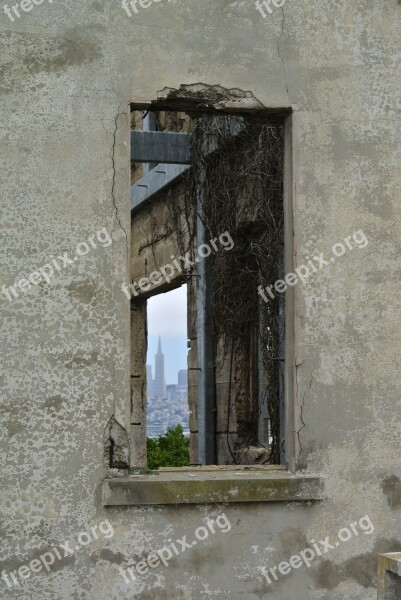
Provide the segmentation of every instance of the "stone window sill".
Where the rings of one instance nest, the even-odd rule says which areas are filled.
[[[293,475],[283,468],[255,467],[197,467],[177,469],[162,469],[152,472],[108,479],[103,482],[103,506],[159,505],[259,502],[281,502],[324,500],[324,487],[322,478],[314,476]]]

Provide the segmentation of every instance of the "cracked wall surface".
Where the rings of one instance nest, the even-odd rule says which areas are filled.
[[[2,461],[0,570],[10,572],[107,518],[115,529],[112,539],[99,538],[56,563],[49,574],[44,568],[11,589],[0,579],[0,600],[220,599],[251,600],[375,600],[376,554],[401,550],[400,486],[399,281],[400,209],[400,66],[401,8],[395,0],[300,0],[286,3],[263,19],[252,2],[241,0],[180,0],[152,5],[129,17],[118,2],[103,0],[42,3],[13,22],[1,14],[1,129],[3,156],[1,286],[8,288],[65,252],[78,260],[10,300],[1,292],[2,353],[0,434]],[[296,267],[314,253],[330,254],[333,245],[361,228],[370,242],[367,247],[350,251],[295,289],[295,366],[294,428],[299,434],[298,468],[325,478],[327,499],[320,503],[102,508],[101,483],[106,475],[104,435],[111,418],[128,430],[130,414],[130,350],[129,302],[119,286],[129,278],[130,203],[129,102],[151,102],[160,90],[201,83],[251,92],[264,106],[275,109],[292,107],[294,252]],[[116,569],[177,537],[193,537],[194,530],[222,510],[233,524],[229,533],[214,537],[128,584]],[[278,565],[315,541],[331,535],[367,514],[376,528],[371,535],[361,534],[305,567],[268,584],[257,567]],[[113,240],[107,248],[99,243],[84,256],[76,255],[77,246],[104,228]]]

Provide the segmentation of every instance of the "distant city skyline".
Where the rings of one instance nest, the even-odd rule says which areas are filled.
[[[148,301],[147,313],[148,319],[148,341],[147,364],[151,365],[153,377],[155,376],[155,356],[157,352],[159,334],[161,339],[164,356],[164,365],[166,385],[177,384],[177,374],[179,370],[187,369],[187,285],[183,286],[167,293],[151,297]]]
[[[178,381],[178,372],[187,369],[187,341],[185,337],[178,338],[161,337],[162,348],[164,356],[164,367],[165,381],[166,385],[177,385]],[[158,342],[158,336],[152,336],[152,340],[148,339],[147,365],[151,367],[152,375],[153,379],[155,376],[155,356],[157,352]]]
[[[146,364],[147,378],[147,433],[148,437],[154,438],[165,434],[169,427],[175,428],[177,425],[181,425],[185,435],[189,436],[189,419],[188,394],[188,373],[187,369],[179,369],[176,376],[176,383],[172,384],[166,385],[164,364],[165,366],[165,359],[161,336],[158,336],[158,342],[157,351],[155,355],[155,372],[153,376],[152,365]]]

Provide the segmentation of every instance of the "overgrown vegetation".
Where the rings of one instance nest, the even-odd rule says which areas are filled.
[[[283,391],[281,362],[284,336],[283,320],[280,315],[284,309],[283,298],[276,294],[265,303],[258,294],[258,287],[270,286],[282,277],[284,232],[283,193],[284,132],[281,121],[252,117],[209,114],[191,115],[193,155],[192,167],[185,180],[184,201],[177,202],[175,193],[169,194],[170,228],[175,234],[182,255],[195,250],[195,217],[201,218],[205,227],[207,240],[228,230],[234,241],[234,248],[228,252],[221,248],[206,260],[210,285],[216,372],[228,363],[235,390],[232,396],[230,385],[227,397],[227,444],[234,463],[241,462],[241,448],[253,446],[265,447],[258,438],[258,421],[263,405],[268,407],[271,441],[267,463],[280,464],[280,395]],[[230,417],[235,411],[238,447],[232,449],[229,442]]]
[[[216,353],[216,368],[219,369],[217,347],[223,347],[222,361],[230,360],[230,380],[235,380],[235,405],[239,440],[242,445],[260,445],[257,432],[257,424],[261,406],[260,382],[258,378],[258,367],[264,367],[264,388],[263,401],[267,402],[272,438],[269,462],[276,464],[280,462],[280,390],[279,377],[280,345],[285,331],[280,331],[279,300],[277,295],[266,303],[262,303],[257,291],[259,285],[266,286],[271,285],[280,278],[280,265],[283,245],[283,129],[281,124],[242,117],[215,115],[204,115],[195,121],[193,136],[193,169],[188,192],[192,205],[201,198],[202,214],[207,232],[212,236],[229,231],[236,245],[228,253],[222,249],[208,259],[211,275],[213,323]],[[232,398],[229,390],[227,401],[230,415]],[[232,459],[237,463],[236,448],[232,448]]]
[[[166,434],[157,438],[147,438],[147,463],[149,469],[156,469],[159,467],[179,467],[188,466],[190,462],[189,451],[189,440],[183,435],[183,429],[181,425],[177,425],[176,428],[168,428]]]

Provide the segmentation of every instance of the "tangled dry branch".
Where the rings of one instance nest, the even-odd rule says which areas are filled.
[[[185,216],[176,201],[170,203],[172,220],[183,250],[193,247],[195,206],[201,201],[201,215],[208,235],[213,236],[228,231],[234,242],[234,248],[228,252],[221,248],[208,259],[208,268],[211,275],[212,289],[213,329],[216,347],[223,347],[223,361],[234,352],[236,363],[241,362],[243,371],[244,361],[240,358],[248,355],[246,382],[237,380],[235,389],[237,413],[241,416],[237,403],[247,405],[240,438],[250,445],[258,443],[257,424],[262,402],[267,402],[272,441],[269,462],[278,464],[280,456],[280,389],[279,380],[280,340],[283,334],[279,320],[279,302],[277,296],[265,304],[257,293],[258,285],[269,286],[279,279],[283,245],[283,131],[281,123],[248,117],[237,117],[209,114],[192,119],[193,151],[193,164],[185,184]],[[264,374],[264,392],[259,391],[260,381],[253,387],[255,365],[248,359],[252,347],[257,350],[259,364]],[[216,350],[216,369],[218,357]]]

